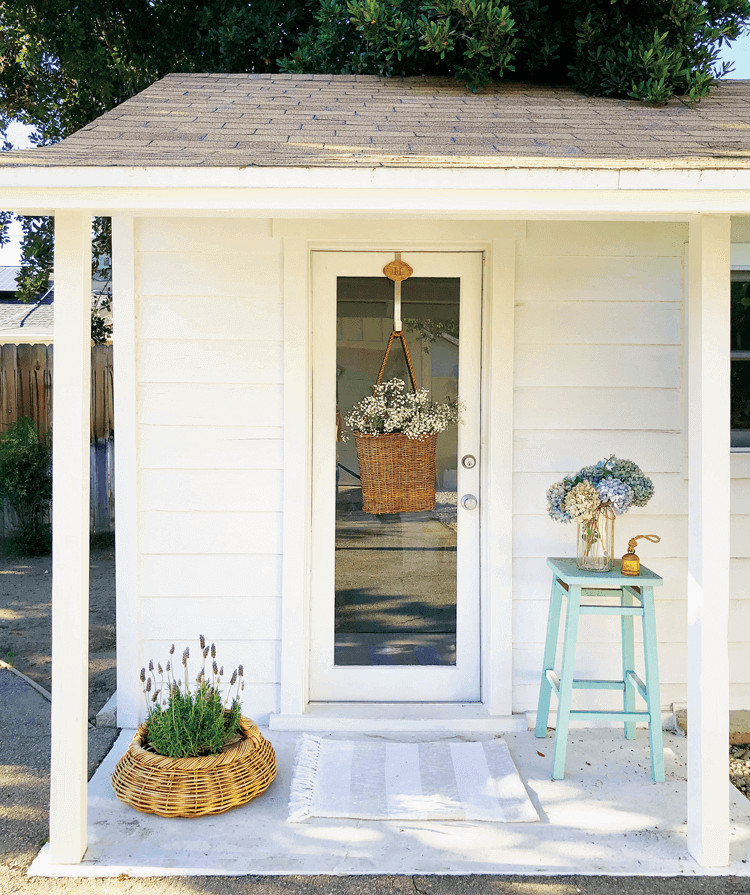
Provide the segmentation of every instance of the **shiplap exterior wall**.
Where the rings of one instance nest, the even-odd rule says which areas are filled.
[[[221,645],[220,661],[229,669],[243,661],[247,673],[246,706],[261,723],[278,708],[282,526],[283,246],[266,220],[142,219],[136,225],[138,437],[140,528],[139,565],[140,663],[164,658],[171,643],[196,645],[199,632]],[[547,518],[544,492],[554,480],[610,454],[634,460],[655,480],[656,493],[649,505],[617,519],[615,552],[624,553],[630,536],[652,533],[662,536],[660,545],[642,542],[641,559],[666,579],[656,596],[663,709],[686,700],[687,432],[685,365],[685,285],[687,226],[675,223],[529,222],[517,243],[514,408],[514,481],[513,712],[536,710],[550,582],[545,556],[572,554],[575,530]],[[750,454],[732,456],[732,592],[730,624],[731,708],[748,708],[750,699],[750,475]],[[620,658],[619,618],[588,616],[582,619],[576,667],[581,676],[617,677]],[[581,691],[579,703],[601,708],[612,695]],[[750,242],[750,234],[735,226],[733,241]]]
[[[635,508],[616,520],[615,555],[623,554],[632,535],[655,533],[662,537],[661,544],[640,543],[641,560],[664,576],[665,584],[656,592],[662,705],[685,701],[687,506],[686,425],[683,384],[684,280],[687,227],[674,224],[648,223],[528,222],[526,242],[518,247],[517,272],[514,414],[515,433],[514,526],[514,711],[536,710],[550,583],[545,557],[572,553],[576,527],[553,522],[546,514],[545,490],[553,481],[611,454],[636,461],[655,482],[655,496],[645,508]],[[620,622],[618,617],[586,616],[581,619],[576,668],[581,677],[619,678]],[[603,708],[612,703],[612,694],[590,691],[575,696],[580,707]]]
[[[665,583],[656,593],[662,707],[686,701],[687,427],[685,365],[685,284],[687,227],[678,224],[528,222],[526,241],[518,249],[514,413],[515,431],[514,498],[514,711],[532,711],[536,708],[549,589],[545,556],[569,554],[575,529],[549,520],[542,497],[550,482],[612,453],[636,461],[655,482],[655,496],[645,508],[635,508],[616,521],[616,555],[624,554],[629,537],[650,533],[661,535],[661,544],[640,543],[640,558],[663,576]],[[750,645],[750,481],[750,455],[732,455],[732,593],[729,630],[730,708],[750,706],[750,671],[746,661]],[[620,659],[619,619],[588,615],[582,618],[576,664],[581,676],[617,678]],[[604,708],[611,694],[581,691],[576,698],[581,707]],[[735,226],[732,240],[748,242],[750,234]]]
[[[164,664],[171,643],[191,645],[192,673],[198,672],[198,634],[217,643],[218,659],[228,673],[242,662],[246,678],[244,698],[259,722],[278,709],[280,639],[283,364],[282,248],[265,221],[165,219],[142,219],[136,224],[137,368],[140,535],[139,570],[142,666],[151,658]]]

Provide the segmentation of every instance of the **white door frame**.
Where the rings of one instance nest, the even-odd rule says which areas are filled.
[[[483,409],[483,433],[482,590],[482,705],[490,717],[510,720],[512,709],[512,591],[513,362],[516,243],[525,237],[525,225],[517,222],[414,220],[289,220],[273,220],[273,237],[283,241],[284,314],[285,347],[284,362],[284,490],[281,679],[278,715],[272,717],[273,727],[295,727],[310,709],[308,671],[310,584],[312,442],[311,409],[311,253],[313,249],[396,251],[485,251],[485,305],[483,313],[483,356],[489,359],[483,371],[487,399]]]
[[[387,665],[367,666],[338,666],[334,665],[335,527],[334,477],[335,471],[336,304],[337,277],[348,276],[383,277],[382,269],[393,257],[391,253],[374,251],[358,252],[313,251],[312,256],[313,296],[313,479],[312,585],[310,625],[310,697],[312,701],[391,702],[477,702],[481,700],[480,596],[481,592],[480,511],[458,507],[459,523],[457,547],[457,662],[452,666]],[[456,277],[461,280],[461,323],[460,376],[464,423],[458,429],[458,455],[475,454],[481,459],[481,324],[483,257],[482,252],[411,252],[405,252],[401,257],[414,268],[416,276]],[[473,493],[481,499],[480,484],[481,465],[471,469],[458,468],[458,495]]]

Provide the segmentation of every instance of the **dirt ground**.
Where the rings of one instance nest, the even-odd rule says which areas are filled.
[[[51,690],[51,557],[16,557],[0,548],[0,657],[46,689]],[[92,547],[90,556],[89,717],[91,721],[116,689],[115,588],[114,546]]]

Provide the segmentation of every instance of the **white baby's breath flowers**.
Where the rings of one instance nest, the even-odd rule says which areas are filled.
[[[392,433],[402,433],[411,439],[418,439],[441,432],[461,422],[462,403],[453,398],[441,403],[435,403],[430,400],[429,390],[421,388],[414,392],[407,392],[405,381],[395,378],[376,386],[373,395],[366,396],[354,405],[344,419],[349,429],[359,434],[375,436]]]

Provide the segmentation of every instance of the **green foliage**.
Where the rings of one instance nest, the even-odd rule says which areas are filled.
[[[455,75],[473,90],[513,69],[514,55],[520,44],[515,21],[509,5],[493,0],[346,0],[320,0],[313,27],[301,37],[295,51],[280,62],[283,69],[296,72],[320,71],[334,73],[374,74],[388,76],[431,75]]]
[[[35,143],[55,143],[170,72],[272,72],[281,69],[302,72],[346,72],[391,75],[453,74],[474,89],[502,76],[551,83],[568,82],[584,92],[661,101],[676,93],[695,99],[705,94],[712,75],[725,71],[717,62],[720,45],[737,37],[750,17],[750,0],[558,0],[554,3],[537,0],[259,0],[250,4],[236,0],[206,0],[192,5],[173,0],[82,0],[0,0],[0,127],[13,118],[35,127]]]
[[[553,4],[527,0],[320,0],[313,27],[301,37],[296,50],[280,62],[285,70],[413,76],[418,75],[453,75],[473,91],[504,77],[533,82],[568,83],[586,94],[640,99],[648,103],[663,104],[676,94],[693,101],[707,94],[712,78],[726,75],[730,67],[717,63],[721,45],[739,36],[750,16],[749,0],[561,0]]]
[[[718,61],[721,46],[742,33],[750,16],[750,0],[499,0],[252,0],[204,0],[196,4],[170,0],[0,0],[0,140],[9,148],[4,132],[13,118],[34,127],[36,144],[49,144],[67,136],[170,72],[289,72],[354,73],[399,76],[433,75],[455,77],[472,91],[504,78],[535,83],[569,84],[585,94],[637,99],[659,105],[677,94],[692,102],[706,95],[712,79],[729,73]],[[26,219],[20,294],[28,301],[36,300],[46,289],[52,265],[52,227],[47,219]],[[107,313],[95,303],[94,340],[107,340],[100,318]],[[9,215],[0,212],[0,246]],[[108,225],[98,220],[95,232],[105,234]]]
[[[113,549],[115,546],[115,533],[108,531],[106,532],[94,532],[90,533],[89,544],[91,550],[98,550]]]
[[[184,3],[179,0],[82,0],[0,0],[0,141],[5,149],[11,148],[5,136],[8,123],[13,119],[36,128],[31,141],[39,145],[51,144],[76,131],[170,72],[264,72],[278,70],[276,59],[292,51],[298,35],[307,28],[318,0],[256,0],[251,4],[237,0],[207,0],[197,3]],[[20,296],[23,301],[36,301],[47,289],[53,261],[53,228],[49,219],[22,218],[24,234]],[[102,320],[108,310],[94,302],[93,340],[105,342],[108,336]],[[9,215],[0,213],[0,246],[4,241]],[[95,220],[95,236],[107,233],[107,223]]]
[[[76,0],[0,0],[0,115],[36,126],[36,143],[53,143],[77,130],[170,72],[263,72],[276,70],[276,59],[293,48],[297,35],[308,28],[317,0],[256,0],[251,4],[237,0],[207,0],[190,4],[177,0]]]
[[[148,721],[148,742],[160,754],[172,757],[187,757],[218,753],[225,741],[239,731],[239,704],[234,704],[229,710],[229,717],[225,717],[224,708],[220,693],[209,685],[206,681],[202,681],[193,692],[181,692],[176,685],[171,689],[167,706],[161,711],[151,711]]]
[[[92,244],[92,275],[98,276],[100,285],[95,288],[92,294],[91,325],[91,333],[92,341],[96,344],[106,344],[111,337],[113,328],[111,323],[112,301],[111,289],[112,279],[112,269],[111,256],[112,252],[111,229],[111,218],[96,218],[94,222]]]
[[[191,691],[188,670],[189,648],[185,649],[182,656],[182,678],[177,678],[174,666],[174,644],[170,650],[170,657],[164,668],[158,663],[149,662],[148,672],[142,668],[140,675],[148,711],[147,725],[149,745],[158,753],[170,757],[191,757],[217,753],[229,739],[237,735],[241,710],[240,693],[244,688],[243,669],[241,665],[232,673],[226,697],[222,698],[220,687],[224,669],[217,665],[215,645],[207,646],[202,634],[200,644],[203,663]],[[210,654],[211,669],[207,678],[205,665]],[[231,694],[236,684],[236,690],[233,699]]]
[[[51,438],[49,432],[38,435],[33,420],[20,417],[0,438],[0,498],[12,507],[18,518],[17,527],[7,540],[7,546],[12,552],[28,555],[48,554],[52,546],[50,526],[45,520],[49,511],[52,495],[51,458]]]
[[[430,346],[445,334],[457,340],[459,336],[459,324],[458,320],[425,318],[403,318],[403,326],[421,342],[425,354],[430,354]]]
[[[720,0],[705,2],[689,0],[590,0],[575,15],[575,53],[570,65],[571,80],[578,90],[594,95],[627,97],[653,104],[663,104],[676,94],[695,101],[706,95],[713,77],[723,77],[731,68],[718,62],[721,45],[739,35],[745,27],[750,7],[744,0]]]
[[[49,288],[54,258],[54,219],[46,217],[21,217],[23,235],[21,269],[17,280],[19,300],[29,303],[37,302]]]

